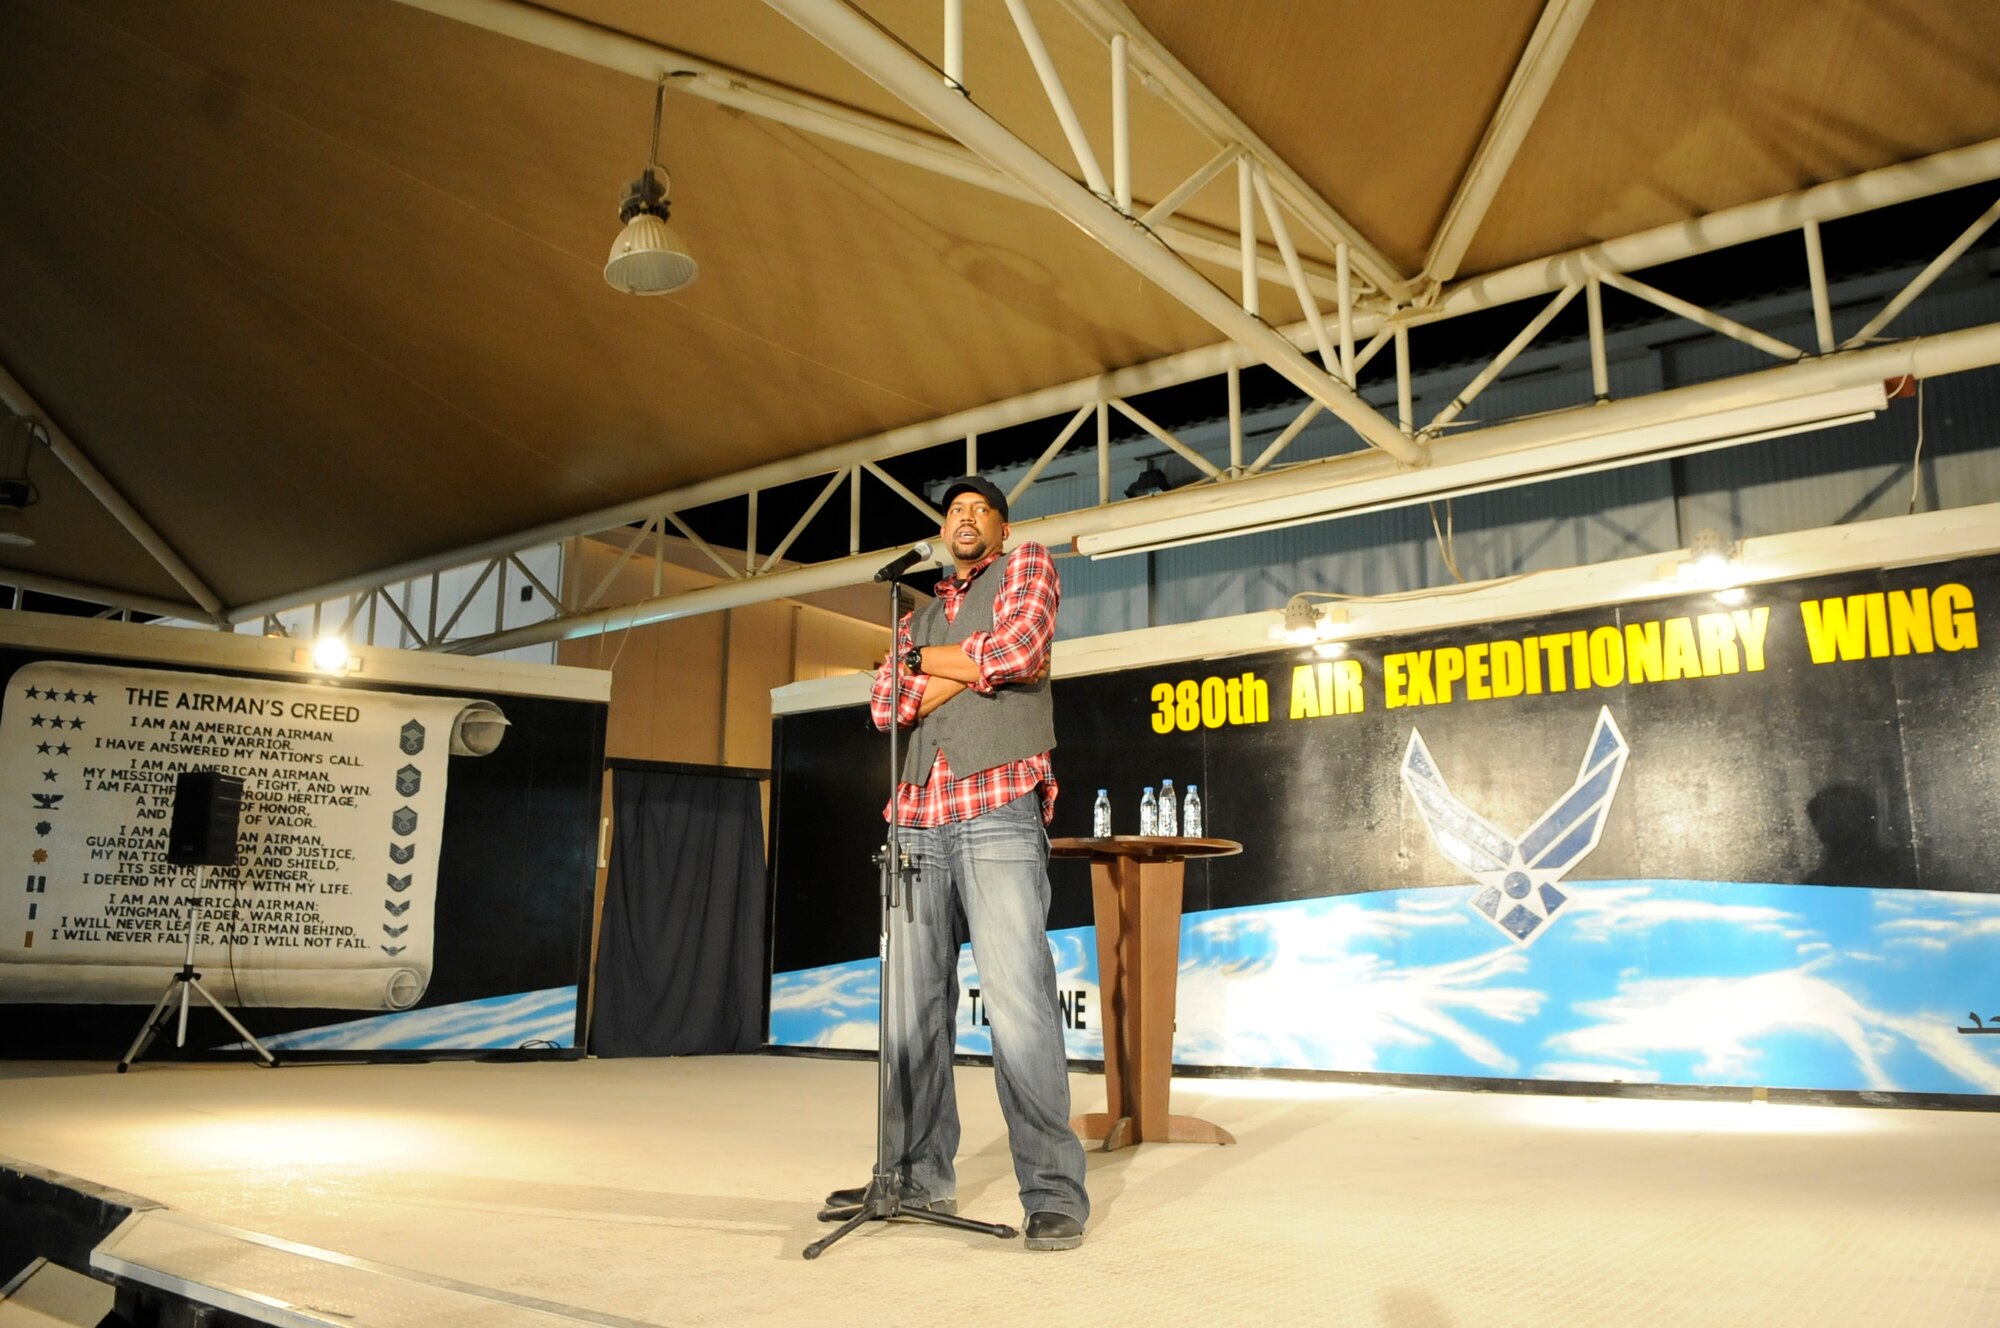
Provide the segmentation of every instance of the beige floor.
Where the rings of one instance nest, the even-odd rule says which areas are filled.
[[[94,1065],[0,1065],[0,1154],[148,1197],[167,1207],[146,1248],[219,1264],[214,1277],[303,1307],[301,1321],[367,1324],[591,1321],[672,1325],[927,1323],[1292,1325],[1993,1325],[2000,1322],[2000,1114],[1532,1097],[1268,1082],[1179,1080],[1174,1104],[1235,1131],[1236,1147],[1157,1145],[1090,1157],[1095,1217],[1080,1251],[1031,1255],[1015,1243],[917,1225],[872,1225],[807,1263],[818,1195],[864,1178],[872,1159],[874,1067],[868,1062],[747,1057],[556,1064],[345,1067],[141,1066],[122,1078]],[[1020,1221],[989,1070],[960,1070],[965,1126],[960,1202],[972,1217]],[[373,1291],[299,1291],[279,1257],[364,1271]],[[235,1256],[196,1248],[209,1222],[239,1229]],[[1077,1077],[1078,1109],[1101,1104],[1102,1080]]]

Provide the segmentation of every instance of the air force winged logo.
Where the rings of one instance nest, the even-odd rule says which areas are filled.
[[[1522,945],[1531,942],[1569,898],[1555,884],[1598,845],[1630,748],[1607,708],[1602,709],[1576,781],[1548,812],[1516,840],[1504,834],[1453,796],[1419,733],[1412,729],[1401,776],[1441,854],[1471,875],[1480,887],[1469,902],[1476,912]]]

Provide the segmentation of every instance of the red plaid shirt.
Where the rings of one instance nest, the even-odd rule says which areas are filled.
[[[1034,677],[1048,660],[1061,590],[1052,557],[1044,546],[1029,541],[1012,551],[993,603],[993,630],[973,633],[959,644],[981,673],[972,690],[990,694],[997,686]],[[940,749],[925,784],[898,783],[895,807],[900,825],[922,828],[971,819],[1039,788],[1044,822],[1051,820],[1058,790],[1048,751],[955,779]],[[907,729],[916,723],[929,677],[905,674],[900,659],[911,647],[911,614],[905,614],[899,626],[896,647],[878,671],[871,694],[871,716],[878,729],[888,729],[893,694],[897,727]],[[995,553],[962,577],[941,579],[937,590],[947,621],[954,621],[970,584],[1001,555]]]

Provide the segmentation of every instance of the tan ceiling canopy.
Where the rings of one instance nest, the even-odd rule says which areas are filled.
[[[58,430],[226,608],[280,597],[960,411],[1222,341],[1218,328],[1025,190],[966,178],[989,168],[776,8],[743,0],[569,0],[539,9],[502,0],[151,3],[73,0],[0,6],[0,358],[14,403]],[[2000,135],[2000,6],[1987,1],[1599,0],[1578,5],[1556,69],[1453,266],[1459,279]],[[1363,299],[1423,298],[1425,266],[1522,64],[1560,6],[1520,0],[1357,3],[1031,0],[1050,60],[1108,172],[1112,98],[1099,22],[1108,8],[1163,48],[1404,286],[1359,276]],[[954,176],[671,85],[659,157],[671,174],[674,227],[701,264],[694,286],[658,300],[620,295],[602,277],[622,189],[644,166],[655,90],[650,77],[498,29],[549,15],[580,20],[618,51],[653,48],[848,109],[874,126],[957,151]],[[0,547],[0,567],[171,601],[189,594],[53,455],[35,457],[31,547]],[[1028,51],[1000,0],[966,0],[964,81],[970,102],[1074,178],[1081,172]],[[1199,171],[1219,147],[1149,76],[1132,86],[1131,181],[1135,215]],[[1180,207],[1174,223],[1220,240],[1185,261],[1234,298],[1240,278],[1219,258],[1239,227],[1237,174],[1224,169]],[[941,64],[945,7],[939,0],[864,0],[859,9],[924,60]],[[1300,259],[1323,279],[1338,257],[1325,226],[1293,227]],[[1267,278],[1258,289],[1263,321],[1283,325],[1303,312],[1289,283]]]

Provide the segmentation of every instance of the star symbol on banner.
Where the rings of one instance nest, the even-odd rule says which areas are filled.
[[[38,688],[31,686],[24,690],[24,698],[29,700],[40,699],[40,692]]]
[[[33,861],[39,865],[47,862],[49,856],[46,850],[38,848],[31,855]]]
[[[96,698],[94,692],[87,691],[82,694],[82,701],[86,704],[94,705]]]
[[[45,770],[42,774],[45,782],[55,782],[58,777],[58,772],[52,770]]]
[[[83,726],[83,721],[77,717],[72,717],[69,721],[69,727],[73,730],[80,730]]]
[[[45,741],[38,744],[36,749],[39,754],[48,754],[52,749],[51,744]]]
[[[56,746],[55,754],[60,755],[68,755],[71,749],[67,743],[61,743]]]
[[[30,722],[32,727],[41,727],[45,725],[47,718],[38,713],[32,717]]]
[[[71,703],[75,703],[78,699],[78,695],[73,688],[65,692],[64,700]]]

